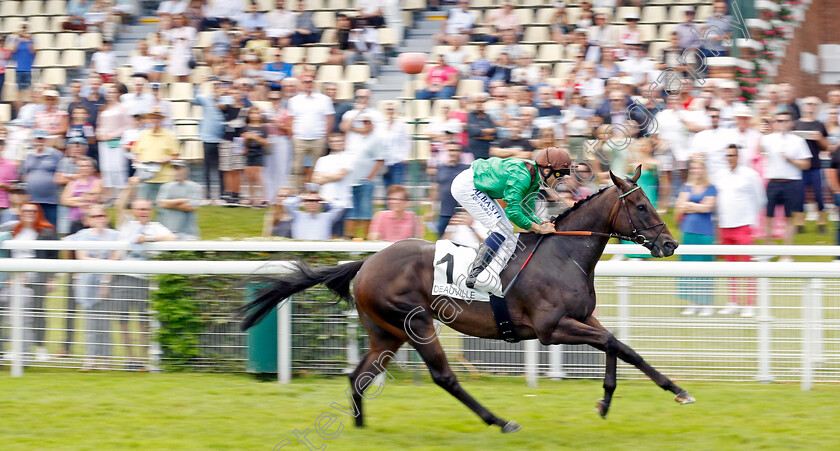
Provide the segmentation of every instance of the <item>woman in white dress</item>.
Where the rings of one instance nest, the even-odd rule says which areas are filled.
[[[128,160],[124,150],[120,144],[123,133],[133,126],[131,117],[126,109],[119,101],[120,92],[114,85],[107,89],[105,96],[106,103],[99,111],[96,130],[96,136],[99,148],[100,168],[104,195],[111,199],[115,198],[120,190],[126,186],[128,167]]]
[[[292,149],[290,136],[291,132],[291,117],[283,102],[283,94],[279,91],[270,91],[268,97],[271,102],[271,107],[269,113],[270,135],[269,140],[271,148],[271,153],[265,156],[263,171],[263,182],[267,198],[272,205],[277,198],[270,193],[276,193],[278,188],[285,186],[288,182],[291,170]]]
[[[186,18],[182,15],[177,15],[174,19],[172,28],[166,32],[172,47],[169,55],[168,66],[168,70],[171,75],[178,77],[180,82],[187,82],[192,70],[190,66],[190,60],[194,61],[192,48],[197,36],[196,28],[186,26]]]

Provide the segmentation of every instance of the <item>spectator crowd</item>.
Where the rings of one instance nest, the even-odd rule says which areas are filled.
[[[840,121],[840,89],[821,99],[787,84],[766,84],[751,103],[741,98],[734,80],[708,77],[701,83],[686,75],[677,89],[650,88],[666,69],[685,74],[703,65],[697,58],[680,58],[688,49],[706,57],[726,55],[734,21],[725,1],[715,1],[705,24],[695,21],[696,9],[688,6],[665,46],[647,46],[634,9],[617,18],[617,1],[578,1],[573,21],[564,3],[556,3],[545,41],[563,47],[566,57],[556,60],[536,53],[511,2],[485,12],[483,24],[468,0],[459,0],[447,12],[428,65],[418,79],[413,100],[372,102],[384,50],[377,33],[399,22],[390,2],[358,0],[356,14],[337,14],[322,65],[367,64],[370,74],[347,101],[339,96],[340,83],[320,79],[321,69],[307,62],[291,65],[283,55],[326,38],[301,0],[290,6],[279,0],[272,11],[260,12],[257,3],[177,1],[159,2],[159,27],[150,40],[141,40],[129,62],[130,76],[122,82],[110,40],[118,31],[102,22],[92,24],[111,33],[91,59],[89,75],[63,86],[32,82],[32,64],[38,50],[24,23],[20,31],[6,36],[0,68],[14,65],[18,92],[11,121],[0,128],[0,224],[16,239],[128,240],[138,248],[128,253],[76,252],[75,259],[148,258],[142,243],[201,237],[197,219],[205,205],[266,209],[262,235],[301,239],[360,238],[391,241],[434,234],[477,245],[487,233],[460,210],[449,191],[452,180],[474,160],[493,157],[531,159],[545,147],[565,146],[575,162],[573,174],[557,190],[568,206],[610,184],[609,171],[624,177],[641,164],[640,186],[661,214],[673,209],[683,244],[748,244],[780,238],[789,245],[805,228],[806,203],[814,203],[818,233],[827,233],[828,204],[840,205]],[[149,284],[139,276],[86,275],[74,297],[83,309],[96,310],[102,297],[89,287],[121,287],[125,312],[135,310]],[[131,3],[73,0],[68,3],[67,30],[90,26],[90,10],[105,17],[131,15]],[[188,81],[191,92],[181,93],[199,113],[195,140],[182,135],[175,89]],[[686,279],[682,297],[691,303],[684,314],[711,314],[710,299],[696,294],[707,280]],[[736,286],[725,312],[750,315],[754,294],[749,286]],[[417,160],[426,173],[409,183],[410,161]],[[185,159],[184,151],[191,141],[200,144],[199,158]],[[699,41],[710,24],[728,35]],[[11,256],[57,258],[54,254],[16,250]],[[100,334],[106,326],[92,318],[86,333]],[[106,208],[117,208],[116,229],[109,227]],[[419,125],[410,121],[422,107],[430,112]],[[32,280],[29,290],[44,290],[44,280]],[[44,338],[31,338],[41,354]],[[91,349],[89,355],[104,355],[105,349]],[[414,131],[429,139],[415,142]],[[414,150],[427,144],[428,154]],[[201,35],[207,45],[195,46]]]

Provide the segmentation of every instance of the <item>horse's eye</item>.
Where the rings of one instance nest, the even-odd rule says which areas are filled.
[[[644,211],[646,210],[646,206],[643,204],[641,204],[637,206],[637,209],[640,211]]]

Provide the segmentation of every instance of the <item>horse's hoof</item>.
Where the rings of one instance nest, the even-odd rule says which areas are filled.
[[[519,424],[514,421],[508,421],[501,429],[502,433],[510,433],[519,431],[522,428]]]
[[[687,391],[683,390],[675,396],[675,401],[681,405],[689,404],[694,403],[696,402],[695,398],[688,393]]]
[[[609,408],[609,406],[603,398],[600,398],[596,403],[595,409],[603,419],[607,419],[606,418]]]

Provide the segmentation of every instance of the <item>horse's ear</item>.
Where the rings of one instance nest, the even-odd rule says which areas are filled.
[[[609,174],[612,181],[616,186],[622,186],[622,181],[619,177],[615,176],[613,172],[609,170]]]
[[[636,183],[640,177],[642,165],[641,164],[637,166],[633,175],[630,179],[632,182]]]

